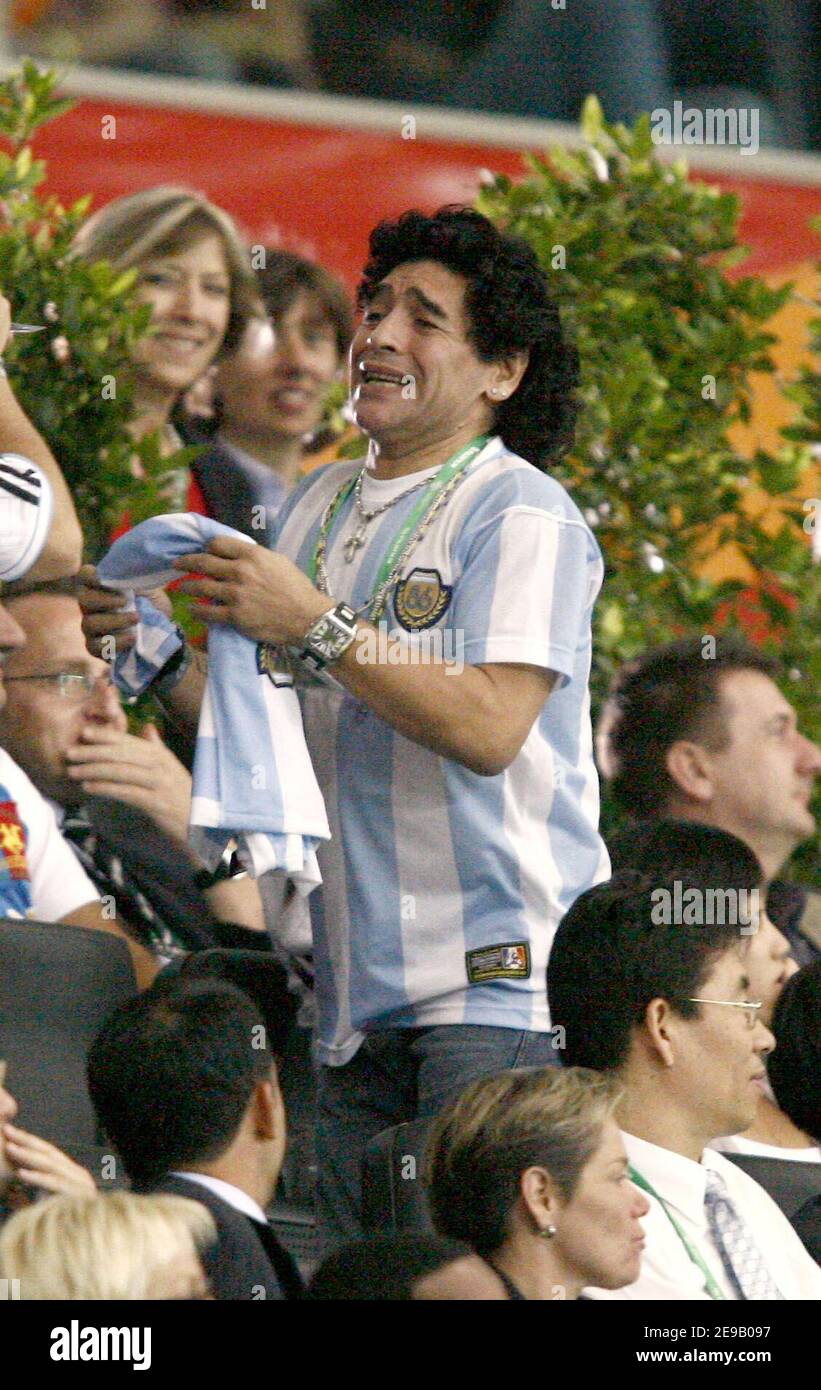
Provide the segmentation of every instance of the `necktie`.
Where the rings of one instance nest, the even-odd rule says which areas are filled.
[[[723,1265],[740,1298],[746,1300],[778,1300],[783,1297],[771,1277],[763,1257],[748,1228],[739,1215],[728,1194],[724,1180],[717,1172],[707,1169],[706,1177],[705,1208],[710,1229],[722,1259]]]
[[[166,959],[182,958],[188,953],[175,940],[167,926],[160,919],[145,896],[125,872],[121,859],[101,839],[82,808],[65,813],[60,829],[64,838],[72,847],[76,855],[100,893],[112,896],[117,904],[118,915],[126,922],[138,940],[154,953]]]

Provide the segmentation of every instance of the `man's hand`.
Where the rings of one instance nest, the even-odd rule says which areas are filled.
[[[106,588],[99,583],[94,565],[85,565],[79,571],[75,593],[83,614],[82,625],[87,647],[91,655],[107,660],[134,645],[138,614],[133,610],[128,608],[124,594]],[[158,588],[143,595],[160,611],[170,617],[172,613],[171,602],[164,590]],[[110,649],[110,638],[114,638],[115,652]]]
[[[72,1195],[92,1195],[97,1191],[91,1173],[54,1145],[7,1122],[3,1125],[4,1147],[17,1178],[27,1185],[40,1188],[47,1192]]]
[[[181,591],[196,598],[210,601],[197,607],[197,616],[208,623],[232,626],[253,640],[281,644],[299,645],[313,622],[335,605],[334,601],[316,589],[309,579],[287,558],[257,545],[222,536],[214,539],[203,553],[189,554],[174,561],[175,568],[188,573],[195,572],[203,576],[180,584]]]
[[[84,795],[106,797],[140,808],[173,840],[187,846],[191,799],[191,777],[183,765],[165,745],[155,727],[147,724],[141,737],[99,725],[88,725],[83,731],[80,742],[67,750],[68,774],[81,785]]]

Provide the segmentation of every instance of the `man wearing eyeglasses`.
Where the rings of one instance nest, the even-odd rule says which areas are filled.
[[[675,894],[674,879],[624,872],[579,896],[559,926],[548,966],[548,992],[552,1021],[566,1031],[562,1062],[614,1073],[623,1088],[618,1114],[633,1181],[650,1199],[650,1210],[643,1220],[646,1242],[639,1280],[619,1291],[588,1290],[593,1298],[723,1300],[818,1299],[821,1295],[821,1272],[774,1201],[753,1179],[709,1145],[719,1136],[745,1129],[752,1121],[765,1079],[764,1059],[775,1043],[760,1017],[761,1002],[750,995],[746,923],[698,910],[699,900],[707,907],[709,888],[752,891],[758,871],[717,874],[705,855],[703,871],[678,874],[690,908],[681,921],[664,921],[656,910],[659,890]]]
[[[151,725],[139,737],[128,732],[125,715],[105,662],[89,656],[81,630],[79,605],[72,595],[41,585],[7,600],[9,612],[25,636],[25,646],[10,653],[5,665],[6,707],[0,715],[0,742],[51,803],[62,830],[103,897],[111,895],[128,932],[162,962],[189,950],[209,947],[267,944],[258,886],[249,878],[228,879],[201,893],[193,884],[197,865],[187,846],[192,778]]]
[[[29,779],[4,748],[0,736],[0,919],[31,919],[105,931],[123,937],[123,927],[114,914],[105,912],[93,883],[60,836],[53,812]],[[0,453],[0,575],[5,582],[31,575],[39,557],[45,555],[54,495],[47,476],[30,458]],[[0,601],[0,713],[5,705],[7,688],[3,679],[5,663],[25,646],[26,635],[4,604]],[[158,971],[154,960],[137,942],[128,942],[138,983],[146,986]],[[0,296],[0,340],[2,335],[3,300]]]

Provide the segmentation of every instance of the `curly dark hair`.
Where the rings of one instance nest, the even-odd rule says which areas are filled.
[[[487,218],[470,208],[447,205],[430,217],[417,210],[406,211],[397,221],[383,221],[371,232],[368,258],[356,299],[361,308],[368,303],[385,277],[400,264],[423,260],[434,260],[467,280],[465,306],[470,326],[469,339],[481,362],[497,362],[521,352],[529,352],[529,363],[517,390],[496,408],[495,427],[509,449],[544,470],[560,459],[573,442],[578,406],[578,354],[563,335],[558,306],[550,294],[548,279],[531,247],[522,239],[500,231]]]

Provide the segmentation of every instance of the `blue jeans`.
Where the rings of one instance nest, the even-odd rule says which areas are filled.
[[[361,1163],[368,1144],[381,1131],[418,1118],[432,1118],[475,1079],[509,1068],[555,1066],[561,1062],[552,1034],[478,1025],[447,1025],[435,1027],[379,1030],[369,1034],[352,1060],[342,1067],[320,1066],[316,1144],[318,1167],[317,1211],[325,1250],[361,1236]]]

